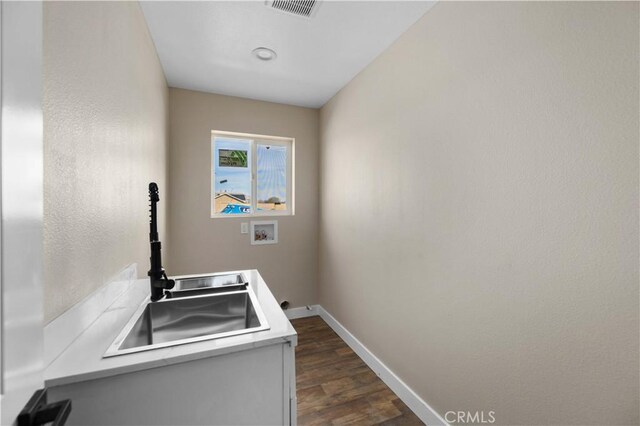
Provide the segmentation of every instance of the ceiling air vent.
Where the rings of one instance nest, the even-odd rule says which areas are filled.
[[[266,0],[266,5],[273,9],[290,14],[307,18],[311,18],[315,13],[318,6],[319,0]]]

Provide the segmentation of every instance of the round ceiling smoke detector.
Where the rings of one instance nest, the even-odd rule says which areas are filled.
[[[263,61],[270,61],[276,59],[277,55],[276,52],[271,49],[264,47],[259,47],[255,49],[252,52],[257,58]]]

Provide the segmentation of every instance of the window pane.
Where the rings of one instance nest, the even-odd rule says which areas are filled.
[[[251,213],[251,141],[238,139],[222,138],[215,138],[214,165],[214,210],[216,214],[234,215]]]
[[[257,208],[258,212],[262,210],[287,210],[287,147],[276,145],[263,145],[257,144]]]

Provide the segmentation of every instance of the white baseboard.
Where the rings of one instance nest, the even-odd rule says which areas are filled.
[[[444,425],[449,426],[447,422],[406,384],[397,376],[340,323],[320,305],[315,305],[319,315],[383,381],[426,425]]]
[[[303,318],[313,316],[318,316],[319,314],[318,309],[320,305],[306,305],[308,306],[286,309],[284,312],[288,319],[292,319]]]

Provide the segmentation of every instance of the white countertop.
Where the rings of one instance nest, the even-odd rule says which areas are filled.
[[[257,270],[234,271],[242,272],[247,279],[265,315],[270,328],[268,330],[150,350],[107,358],[103,358],[104,353],[140,305],[150,293],[148,279],[137,280],[112,304],[45,369],[45,386],[50,387],[100,378],[193,360],[216,356],[263,346],[286,342],[297,345],[297,334]]]

